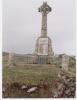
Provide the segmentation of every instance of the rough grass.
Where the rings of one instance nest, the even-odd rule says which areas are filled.
[[[52,80],[56,78],[59,71],[59,68],[54,67],[56,66],[46,65],[26,65],[24,66],[18,66],[10,68],[7,66],[8,67],[3,67],[3,83],[17,82],[29,84],[37,84],[41,81],[48,81],[46,82],[51,83]]]
[[[58,74],[60,70],[60,68],[56,66],[48,65],[44,65],[30,64],[28,65],[24,65],[23,67],[23,65],[12,67],[7,66],[3,66],[3,85],[6,89],[6,91],[7,92],[3,93],[3,97],[6,98],[48,98],[53,97],[52,90],[53,92],[54,88],[56,85],[58,78]],[[31,94],[27,94],[25,91],[21,91],[15,88],[14,88],[12,84],[14,84],[17,83],[19,85],[25,84],[27,86],[35,85],[39,85],[39,86],[43,84],[43,86],[46,85],[47,89],[44,89],[43,87],[38,90],[40,91],[37,91]],[[76,76],[75,75],[75,74],[74,70],[70,69],[66,74],[70,77]]]

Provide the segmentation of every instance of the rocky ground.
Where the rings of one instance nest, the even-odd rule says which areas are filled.
[[[58,78],[56,78],[56,80],[52,83],[55,83],[50,85],[46,82],[41,82],[40,84],[36,85],[31,85],[21,84],[16,82],[9,84],[6,85],[6,88],[3,84],[3,90],[2,88],[3,92],[2,90],[3,94],[3,98],[9,98],[7,97],[14,98],[75,98],[76,86],[76,79],[75,77],[71,77],[65,76],[67,75],[63,72],[61,72],[58,74]]]
[[[76,78],[74,77],[69,77],[64,74],[66,73],[60,72],[58,75],[59,79],[55,82],[56,84],[55,83],[56,88],[55,86],[53,93],[53,97],[58,98],[74,98],[75,97],[76,87]]]

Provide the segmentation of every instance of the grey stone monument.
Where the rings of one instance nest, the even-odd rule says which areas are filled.
[[[41,57],[41,60],[40,60],[42,62],[41,60],[44,60],[45,59],[47,62],[49,62],[49,63],[52,62],[50,61],[51,57],[54,55],[53,50],[52,50],[52,42],[51,39],[47,36],[47,15],[48,13],[51,12],[51,7],[47,4],[47,2],[43,2],[43,5],[38,10],[40,13],[42,13],[42,27],[41,27],[41,36],[40,37],[38,37],[37,41],[36,41],[35,54],[39,56],[39,59]],[[43,62],[44,62],[44,61]]]

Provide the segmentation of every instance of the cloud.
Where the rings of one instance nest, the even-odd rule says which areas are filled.
[[[41,33],[41,15],[38,11],[38,9],[42,4],[43,0],[3,0],[3,51],[7,51],[21,53],[32,53],[34,51],[35,47],[36,40]],[[75,20],[75,0],[47,0],[48,4],[52,7],[52,12],[48,14],[48,36],[53,40],[52,42],[53,48],[55,53],[62,53],[73,54],[75,55]]]

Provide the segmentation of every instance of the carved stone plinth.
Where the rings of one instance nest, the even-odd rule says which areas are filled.
[[[52,46],[52,43],[50,38],[49,37],[45,38],[39,37],[36,42],[36,46],[35,51],[36,55],[42,55],[53,56],[54,52],[53,54]]]

